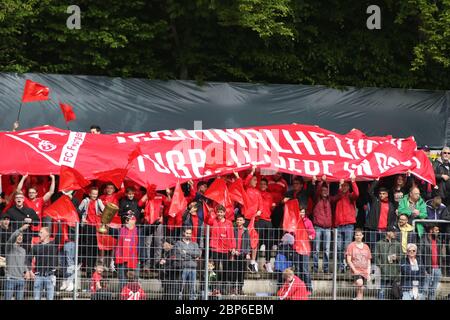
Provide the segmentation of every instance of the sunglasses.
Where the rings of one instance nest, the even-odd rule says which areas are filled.
[[[407,252],[416,252],[416,250],[407,250]]]
[[[441,152],[444,154],[450,154],[450,152]]]

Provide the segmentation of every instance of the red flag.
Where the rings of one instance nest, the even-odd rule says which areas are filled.
[[[183,214],[183,213],[186,209],[188,204],[183,192],[181,188],[181,186],[179,182],[177,182],[171,202],[168,214],[170,217],[174,218]]]
[[[142,154],[142,152],[139,143],[134,150],[129,154],[128,159],[128,164],[129,164],[140,155]]]
[[[148,199],[153,199],[156,195],[156,185],[154,184],[149,184],[151,185],[147,185],[146,192],[147,190],[147,195]]]
[[[221,178],[218,178],[210,185],[204,194],[205,197],[214,201],[226,207],[226,219],[232,221],[234,220],[234,211],[233,204],[228,191],[225,180]]]
[[[117,239],[108,234],[104,234],[97,232],[96,234],[97,238],[97,242],[99,250],[110,251],[114,249],[116,247],[117,243]]]
[[[300,210],[298,202],[295,198],[294,200],[290,200],[286,202],[284,207],[283,226],[283,230],[287,232],[296,232],[298,223],[299,213],[300,215]]]
[[[297,229],[296,227],[295,236],[295,240],[293,248],[298,254],[305,255],[309,256],[311,251],[311,245],[307,231],[302,218],[298,218]]]
[[[22,101],[23,103],[36,101],[40,101],[47,100],[49,99],[48,94],[49,96],[49,88],[36,82],[34,82],[30,80],[26,80],[25,86],[23,94]]]
[[[76,222],[79,222],[79,218],[78,213],[71,200],[67,195],[63,195],[43,211],[43,215],[44,217],[48,216],[57,221],[59,220],[67,222],[69,226],[74,226]]]
[[[60,169],[60,174],[59,191],[77,190],[82,189],[89,185],[91,183],[83,177],[78,171],[70,167],[65,166],[61,166]]]
[[[253,250],[254,249],[258,248],[259,238],[258,232],[255,229],[254,225],[256,216],[251,219],[249,224],[247,228],[249,232],[250,242],[250,246]]]
[[[164,199],[151,199],[149,198],[145,206],[144,213],[144,218],[147,222],[148,224],[152,224],[158,220],[160,216],[161,205],[163,200]]]
[[[66,122],[70,122],[71,121],[76,120],[76,116],[74,112],[73,111],[73,107],[70,105],[61,103],[59,104]]]
[[[94,173],[94,175],[98,180],[106,182],[112,182],[119,190],[121,187],[122,183],[126,176],[128,172],[128,169],[125,169],[118,168],[114,169],[100,172]]]
[[[232,183],[228,189],[231,200],[232,200],[239,203],[244,207],[244,211],[247,211],[248,206],[249,202],[248,197],[243,185],[243,181],[240,177],[239,179],[237,179]]]

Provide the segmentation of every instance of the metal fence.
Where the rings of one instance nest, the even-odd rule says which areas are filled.
[[[84,224],[49,223],[39,230],[20,225],[10,226],[8,241],[1,243],[3,255],[1,262],[1,299],[53,299],[57,300],[80,299],[134,300],[143,299],[198,300],[245,299],[279,300],[287,291],[292,277],[286,280],[288,267],[300,281],[301,287],[310,292],[307,298],[313,300],[368,299],[427,299],[431,300],[450,299],[450,235],[438,232],[437,228],[427,228],[421,233],[418,228],[401,228],[388,232],[364,230],[360,235],[349,226],[332,229],[315,228],[314,233],[300,231],[290,234],[275,228],[259,228],[254,232],[245,228],[241,229],[231,222],[190,228],[171,228],[165,225],[141,225],[118,228],[109,228],[106,234],[98,234],[96,226]],[[431,221],[422,221],[423,226]]]

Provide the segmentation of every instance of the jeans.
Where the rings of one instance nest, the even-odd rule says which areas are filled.
[[[23,279],[19,279],[8,277],[6,280],[6,287],[5,300],[12,300],[13,295],[15,295],[15,300],[23,300],[24,298],[24,292],[25,280]]]
[[[75,260],[75,242],[66,242],[64,245],[63,252],[63,256],[62,265],[65,269],[64,274],[64,278],[68,281],[72,283],[75,275],[75,269],[76,265]]]
[[[436,290],[442,276],[442,273],[440,268],[435,268],[437,269],[432,269],[432,270],[431,274],[427,274],[425,278],[424,290],[425,294],[425,298],[429,300],[435,300],[436,296]]]
[[[183,268],[181,277],[182,281],[182,287],[181,291],[179,295],[181,301],[183,298],[183,293],[187,292],[185,291],[186,287],[188,288],[189,298],[191,300],[195,300],[196,298],[195,294],[196,290],[196,270],[194,269],[184,269]]]
[[[297,254],[299,253],[294,252],[293,262],[295,270],[295,272],[299,278],[303,280],[304,281],[306,286],[311,293],[312,293],[312,283],[310,274],[309,269],[309,256],[303,255]]]
[[[53,276],[36,276],[34,283],[34,300],[40,300],[41,298],[41,292],[43,286],[44,288],[47,296],[47,300],[53,300],[54,296],[54,285],[52,280]]]
[[[322,239],[324,243],[324,251],[323,264],[322,268],[324,272],[328,273],[329,269],[329,256],[330,252],[331,234],[331,229],[327,228],[323,228],[316,226],[315,229],[316,233],[316,237],[314,242],[313,263],[314,272],[318,272],[319,252],[321,243]]]
[[[345,266],[344,259],[344,253],[347,247],[352,241],[353,237],[354,225],[350,224],[346,225],[340,226],[337,229],[337,244],[339,269],[343,270]]]

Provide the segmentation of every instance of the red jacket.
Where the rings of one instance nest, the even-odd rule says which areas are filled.
[[[272,176],[271,176],[267,178],[268,180],[268,190],[272,195],[273,199],[276,204],[280,203],[288,189],[288,185],[286,181],[282,178],[281,178],[277,181],[274,180]]]
[[[210,246],[213,251],[223,253],[227,253],[231,251],[236,248],[236,243],[234,234],[234,230],[232,222],[226,219],[222,222],[216,219],[209,216],[206,222],[210,226]]]
[[[317,226],[323,228],[332,228],[332,216],[331,203],[330,198],[320,198],[321,193],[322,183],[318,184],[316,193],[314,209],[313,210],[313,218],[312,216],[314,226]]]
[[[281,288],[279,289],[278,293],[277,293],[281,301],[282,300],[308,300],[308,295],[309,297],[310,293],[307,289],[305,283],[298,277],[294,275],[294,277],[292,281],[288,283],[289,282],[285,282]]]
[[[244,209],[243,212],[245,219],[249,220],[253,218],[258,210],[262,210],[263,206],[263,202],[260,190],[256,188],[249,185],[249,183],[253,176],[249,174],[246,178],[245,181],[244,185],[246,188],[249,204],[247,210]]]
[[[349,224],[356,224],[356,200],[359,195],[359,190],[356,181],[352,183],[353,192],[344,194],[340,190],[337,196],[332,197],[332,202],[336,202],[335,217],[335,226],[337,227]]]
[[[262,215],[261,213],[260,219],[268,221],[271,221],[271,217],[273,210],[273,203],[274,205],[273,197],[271,193],[266,191],[261,191],[262,203]]]

